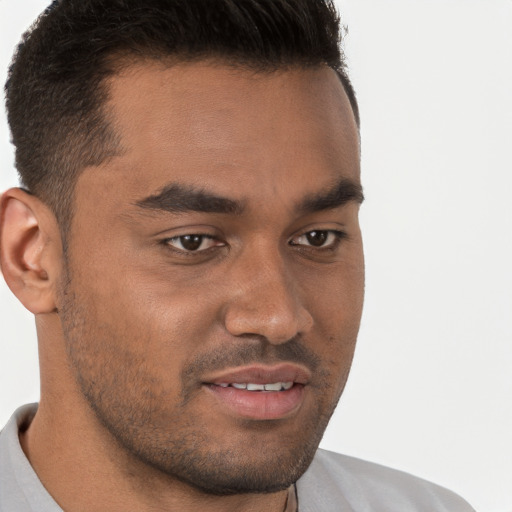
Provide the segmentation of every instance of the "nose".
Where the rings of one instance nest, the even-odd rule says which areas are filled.
[[[273,344],[280,344],[285,343],[300,334],[305,334],[313,325],[313,318],[302,302],[299,292],[299,285],[278,254],[264,255],[260,253],[259,257],[243,258],[237,263],[229,280],[230,284],[230,296],[224,310],[224,321],[226,330],[234,336],[252,335],[264,337],[267,341]]]

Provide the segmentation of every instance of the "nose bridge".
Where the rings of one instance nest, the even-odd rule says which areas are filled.
[[[298,284],[289,270],[283,257],[278,247],[261,244],[258,248],[248,249],[240,256],[235,264],[231,281],[232,293],[227,304],[224,318],[226,329],[232,334],[237,336],[249,334],[263,336],[271,343],[278,344],[288,341],[297,335],[310,329],[314,321],[302,302],[300,297]]]

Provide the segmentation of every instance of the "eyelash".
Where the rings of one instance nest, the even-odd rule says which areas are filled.
[[[289,245],[296,246],[302,250],[315,251],[333,251],[337,249],[341,241],[347,236],[345,232],[337,230],[325,229],[320,229],[316,230],[311,230],[304,233],[295,237],[289,243]],[[298,239],[304,237],[308,237],[308,235],[319,234],[327,234],[327,237],[335,237],[328,245],[317,246],[311,245],[304,245],[297,243],[293,243],[294,239]]]
[[[180,235],[175,237],[164,239],[163,242],[169,249],[174,251],[180,254],[188,256],[192,256],[200,254],[204,254],[210,250],[218,247],[222,247],[226,245],[226,244],[219,241],[212,235],[197,233],[189,233],[191,234]],[[199,250],[195,250],[187,249],[183,247],[183,243],[185,238],[197,238],[201,239],[199,243],[199,248],[205,240],[215,241],[219,242],[212,246],[205,249]],[[171,244],[178,241],[182,248],[175,247]]]
[[[213,236],[208,234],[194,233],[163,239],[161,242],[171,250],[181,255],[188,256],[204,255],[214,249],[226,246],[226,243],[219,241]],[[303,251],[333,251],[337,249],[341,241],[347,237],[346,233],[338,230],[326,229],[323,230],[319,229],[305,232],[292,238],[288,243],[290,246],[295,247]],[[301,238],[315,235],[316,234],[325,234],[328,242],[330,236],[335,238],[327,245],[318,246],[301,244],[293,241]],[[198,239],[198,248],[194,250],[185,248],[183,244],[186,238],[194,238]],[[205,240],[218,241],[213,245],[204,249],[199,249]],[[181,248],[173,246],[172,243],[180,243]]]

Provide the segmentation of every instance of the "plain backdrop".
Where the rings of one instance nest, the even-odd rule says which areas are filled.
[[[481,512],[512,512],[512,78],[512,0],[338,0],[344,23],[349,27],[345,48],[361,108],[363,180],[367,199],[362,209],[367,265],[367,287],[365,311],[351,378],[322,444],[325,447],[400,468],[442,484],[462,494]],[[0,424],[4,424],[17,405],[38,399],[37,348],[33,321],[1,282],[0,287]],[[0,65],[2,84],[14,46],[25,28],[47,4],[48,0],[0,0],[1,46]],[[0,189],[17,184],[5,115],[0,124]]]

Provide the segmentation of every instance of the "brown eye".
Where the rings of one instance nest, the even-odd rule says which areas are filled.
[[[341,239],[345,237],[345,233],[334,230],[313,230],[293,238],[289,243],[294,246],[300,246],[309,248],[328,249],[337,247]]]
[[[181,245],[185,250],[194,251],[198,250],[201,246],[203,242],[203,236],[199,235],[188,235],[180,237],[179,236],[179,240]]]
[[[305,234],[306,238],[308,242],[311,246],[320,247],[324,245],[327,240],[329,235],[329,231],[312,231]]]
[[[188,235],[184,235],[175,237],[165,240],[165,243],[175,249],[182,252],[201,252],[215,246],[224,245],[210,236],[199,234],[192,234]]]

